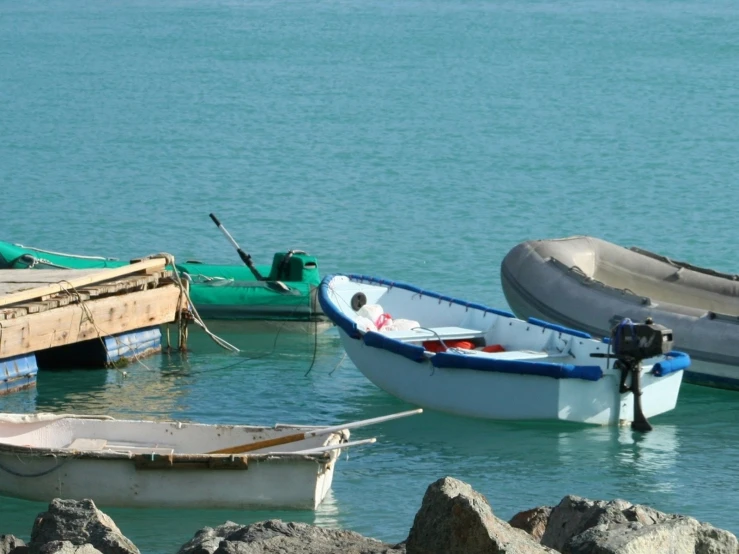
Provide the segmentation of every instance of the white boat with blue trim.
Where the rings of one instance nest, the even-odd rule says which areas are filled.
[[[335,323],[348,356],[360,371],[375,385],[398,398],[422,407],[464,416],[493,419],[556,420],[605,425],[615,425],[631,422],[634,428],[648,430],[646,419],[675,409],[684,370],[691,363],[688,354],[671,350],[672,336],[669,330],[649,322],[624,328],[614,339],[594,340],[589,334],[534,319],[524,321],[507,312],[441,295],[408,284],[358,275],[331,275],[324,278],[319,288],[319,300],[326,315]]]

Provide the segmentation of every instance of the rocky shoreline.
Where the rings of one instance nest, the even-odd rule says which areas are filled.
[[[306,524],[270,520],[247,525],[228,522],[215,528],[204,527],[175,554],[323,554],[437,554],[537,554],[542,553],[589,554],[739,554],[739,542],[734,534],[687,516],[663,513],[647,506],[632,504],[624,500],[598,501],[566,495],[558,505],[537,507],[517,514],[507,522],[496,517],[485,497],[464,482],[447,476],[429,485],[406,540],[398,544],[388,544],[350,531],[327,529]],[[111,518],[97,508],[91,500],[73,500],[53,499],[47,512],[39,514],[34,522],[29,544],[11,535],[0,536],[0,554],[140,554],[139,549],[123,535]]]

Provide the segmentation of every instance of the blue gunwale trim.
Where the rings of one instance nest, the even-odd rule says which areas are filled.
[[[689,354],[679,351],[672,351],[667,354],[666,359],[655,364],[654,365],[651,372],[660,377],[668,374],[686,369],[691,366],[691,360]]]
[[[515,315],[509,312],[493,308],[476,303],[467,302],[437,293],[432,291],[428,291],[407,283],[357,274],[344,274],[336,273],[327,275],[323,278],[318,288],[318,297],[319,303],[325,315],[352,338],[357,339],[362,338],[362,333],[358,330],[356,323],[342,313],[328,296],[329,284],[332,279],[339,276],[343,276],[355,281],[381,285],[393,288],[399,288],[425,296],[439,299],[440,302],[446,302],[492,314],[515,319]],[[414,355],[411,359],[416,359]]]
[[[452,368],[515,374],[544,376],[559,379],[574,378],[592,381],[597,381],[603,377],[603,370],[598,366],[591,366],[528,361],[522,360],[503,360],[486,357],[454,353],[446,351],[435,355],[431,360],[432,365],[438,368]]]
[[[354,339],[361,339],[361,334],[356,325],[356,323],[344,315],[336,306],[332,300],[328,297],[329,287],[329,283],[332,279],[341,274],[332,274],[324,277],[321,282],[318,288],[318,297],[319,303],[325,315],[332,321],[350,337]]]
[[[353,339],[362,340],[367,346],[388,351],[421,364],[428,359],[434,367],[544,376],[560,379],[573,378],[596,381],[602,377],[603,371],[599,366],[562,364],[521,360],[501,360],[483,356],[468,355],[451,352],[436,353],[427,358],[423,347],[394,339],[377,332],[360,333],[354,321],[343,314],[329,297],[329,283],[334,277],[343,276],[355,281],[403,289],[437,299],[441,302],[448,302],[506,317],[515,318],[511,313],[486,307],[480,304],[466,302],[421,289],[412,285],[363,275],[349,274],[332,274],[324,277],[319,285],[318,300],[326,316]],[[675,351],[668,354],[672,357],[655,365],[652,371],[656,375],[661,376],[684,369],[690,365],[690,357],[684,353]],[[529,318],[529,324],[586,339],[595,340],[589,334],[539,320],[535,318]]]
[[[409,284],[362,275],[350,274],[331,274],[324,277],[319,286],[318,297],[320,305],[327,317],[331,320],[351,338],[363,341],[367,346],[388,351],[421,364],[428,359],[422,346],[410,344],[389,337],[377,332],[360,332],[355,322],[342,313],[329,297],[329,283],[334,277],[343,276],[355,281],[402,289],[437,299],[441,302],[447,302],[509,318],[516,318],[512,313],[487,307],[480,304],[466,302],[423,289]],[[583,366],[514,360],[501,360],[446,352],[432,355],[430,359],[433,366],[441,368],[446,367],[453,368],[549,376],[556,378],[578,378],[596,381],[602,377],[602,369],[597,366]],[[560,330],[559,326],[554,326],[554,330]]]
[[[404,357],[419,363],[426,361],[425,350],[422,346],[408,343],[395,339],[393,339],[379,332],[368,331],[362,338],[363,342],[368,346],[385,350]]]

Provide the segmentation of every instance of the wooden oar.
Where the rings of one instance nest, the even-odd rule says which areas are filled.
[[[348,430],[371,425],[413,415],[422,413],[422,409],[408,411],[339,425],[319,428],[304,432],[284,436],[272,439],[268,439],[221,449],[209,452],[207,454],[235,454],[247,452],[303,440],[307,438],[325,435],[344,430]]]

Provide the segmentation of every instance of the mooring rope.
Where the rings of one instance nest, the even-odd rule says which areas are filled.
[[[64,256],[74,258],[107,261],[117,261],[117,258],[108,258],[100,256],[90,256],[57,252],[23,245],[18,243],[14,243],[14,245],[20,248],[27,249],[48,254]]]
[[[56,456],[52,454],[52,456],[58,463],[52,468],[36,473],[28,474],[24,474],[9,468],[1,463],[0,464],[0,470],[4,471],[9,474],[17,477],[26,478],[31,478],[40,477],[51,473],[57,470],[63,466],[68,462],[70,458],[65,457],[63,461],[59,462]]]

